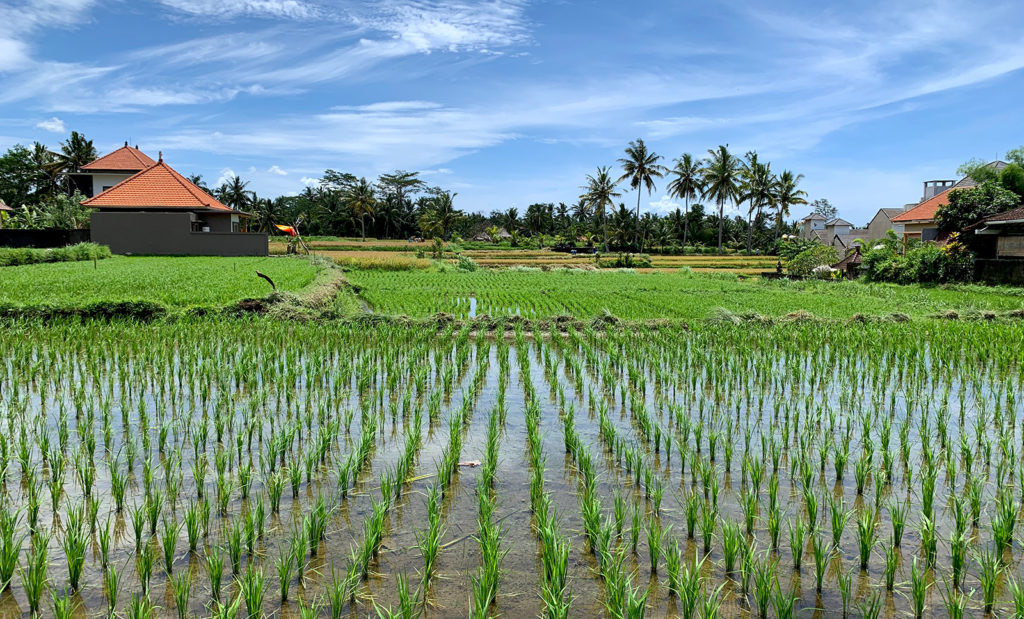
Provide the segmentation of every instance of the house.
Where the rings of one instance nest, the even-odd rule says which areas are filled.
[[[811,240],[819,237],[815,234],[819,231],[824,231],[826,218],[817,213],[813,212],[801,219],[800,226],[799,237],[806,240]]]
[[[903,213],[905,208],[880,208],[869,222],[866,228],[865,240],[874,240],[884,238],[888,231],[894,229],[893,218]]]
[[[81,203],[94,211],[91,216],[91,234],[93,242],[109,246],[112,252],[118,254],[243,256],[264,256],[268,254],[268,235],[245,232],[245,223],[250,215],[224,205],[184,177],[162,160],[162,153],[157,161]],[[123,154],[123,160],[137,155],[129,151]],[[125,151],[127,146],[114,153]]]
[[[957,181],[944,180],[924,182],[924,193],[920,202],[891,220],[897,233],[905,241],[916,238],[922,241],[941,241],[935,217],[939,209],[949,203],[949,196],[951,192],[961,189],[975,187],[978,183],[973,178],[967,176]],[[984,166],[998,172],[1005,168],[1008,164],[1002,161],[994,161]]]
[[[79,172],[70,176],[71,181],[80,192],[88,198],[95,196],[156,163],[136,146],[129,146],[127,140],[122,147],[81,167]]]
[[[1024,206],[1009,211],[988,217],[979,222],[968,227],[965,232],[991,237],[995,237],[994,250],[994,257],[999,260],[1009,259],[1014,260],[1024,259]]]
[[[9,213],[13,212],[13,209],[7,206],[5,202],[0,198],[0,228],[2,228],[5,216],[5,213]]]

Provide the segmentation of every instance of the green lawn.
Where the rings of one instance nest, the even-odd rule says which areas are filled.
[[[1001,312],[1024,308],[1024,289],[969,286],[947,288],[847,282],[741,280],[730,274],[646,273],[620,272],[481,270],[474,272],[443,273],[427,271],[382,272],[378,271],[353,271],[347,276],[376,313],[425,317],[441,311],[460,317],[484,314],[499,316],[518,314],[532,319],[567,314],[586,319],[607,310],[621,319],[669,318],[695,320],[713,316],[720,307],[739,314],[750,312],[776,317],[802,309],[825,318],[848,318],[855,314],[884,315],[898,312],[919,318],[952,309],[962,313],[991,310]]]
[[[279,290],[298,291],[312,283],[318,270],[306,260],[279,257],[261,258],[187,257],[113,257],[98,261],[94,269],[93,262],[52,263],[0,268],[0,304],[27,306],[44,304],[73,307],[95,302],[138,301],[153,301],[168,307],[221,307],[243,298],[265,296],[272,291],[268,283],[255,275],[257,270],[273,278]]]

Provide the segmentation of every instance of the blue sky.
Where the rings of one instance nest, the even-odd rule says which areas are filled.
[[[863,223],[878,209],[917,201],[923,180],[951,178],[958,164],[971,157],[995,158],[1022,143],[1019,101],[1024,93],[1024,4],[946,2],[665,2],[488,0],[481,2],[442,0],[351,2],[340,0],[5,0],[0,15],[0,147],[40,140],[55,147],[72,128],[84,132],[105,153],[129,139],[155,158],[158,150],[182,173],[201,173],[210,182],[237,172],[261,195],[296,193],[328,167],[368,176],[399,168],[423,171],[425,180],[458,191],[457,206],[485,212],[539,201],[574,202],[586,174],[617,159],[629,140],[640,137],[669,160],[687,151],[699,156],[723,142],[739,153],[754,149],[775,168],[802,172],[809,198],[828,197],[853,223]],[[646,210],[665,211],[675,207],[661,185],[641,202]]]

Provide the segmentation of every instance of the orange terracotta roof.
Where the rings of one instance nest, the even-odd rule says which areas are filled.
[[[7,206],[5,202],[1,199],[0,200],[0,211],[14,212],[13,211],[13,209]]]
[[[81,203],[85,206],[95,208],[119,208],[200,209],[208,209],[234,213],[238,212],[220,202],[189,181],[161,160],[148,168],[128,178],[107,190]]]
[[[949,192],[953,189],[948,189],[933,197],[920,203],[916,206],[889,220],[894,223],[901,223],[921,221],[932,221],[940,208],[948,203],[948,198]]]
[[[124,146],[81,167],[82,171],[114,170],[123,171],[138,171],[143,170],[157,163],[140,150],[125,143]]]

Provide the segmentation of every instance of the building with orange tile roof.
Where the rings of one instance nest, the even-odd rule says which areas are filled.
[[[179,173],[164,161],[161,154],[156,161],[83,202],[83,206],[94,209],[91,219],[92,241],[110,246],[112,252],[120,254],[178,255],[218,255],[223,256],[268,255],[267,235],[245,232],[245,223],[249,215],[225,205]],[[112,165],[137,166],[145,163],[145,154],[126,146],[83,167],[95,170],[109,170]]]
[[[78,190],[85,196],[89,198],[93,197],[135,174],[155,164],[154,160],[136,147],[129,146],[127,140],[122,147],[81,167],[79,171],[69,176],[71,181]]]

